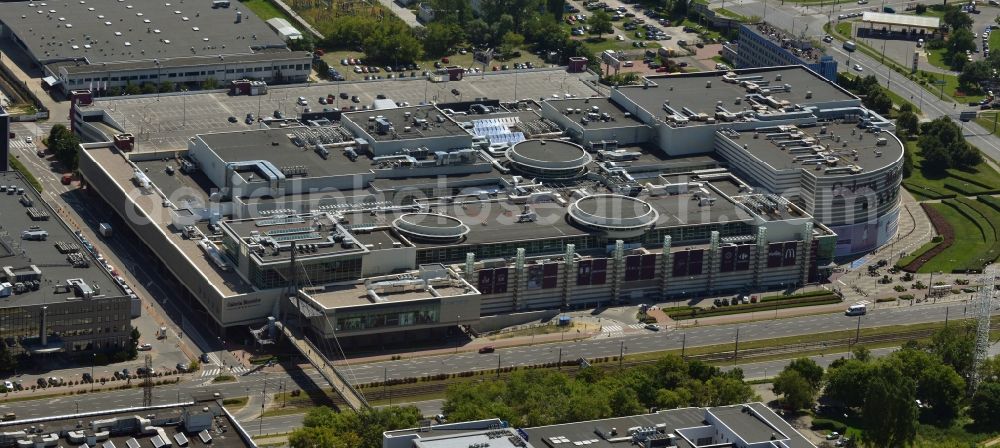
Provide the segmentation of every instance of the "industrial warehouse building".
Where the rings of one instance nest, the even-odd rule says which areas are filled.
[[[344,345],[399,344],[436,337],[457,325],[486,326],[516,323],[516,316],[529,311],[583,308],[633,301],[680,300],[708,295],[782,288],[822,281],[835,257],[867,252],[886,242],[896,231],[902,147],[887,120],[863,108],[858,98],[800,66],[647,78],[643,85],[615,88],[609,98],[585,98],[504,104],[489,100],[460,104],[425,105],[344,113],[337,122],[270,119],[264,129],[194,135],[174,157],[134,151],[128,136],[81,146],[80,169],[86,184],[119,213],[184,288],[191,300],[220,331],[281,315],[308,323],[307,332],[322,339],[335,336]],[[83,135],[96,126],[112,126],[115,120],[99,104],[73,107],[74,127]]]
[[[26,52],[32,62],[44,72],[49,82],[66,94],[73,89],[91,89],[98,93],[103,90],[147,83],[198,83],[212,78],[223,85],[232,80],[253,79],[276,83],[305,82],[311,69],[311,56],[309,52],[289,50],[280,36],[249,10],[245,11],[227,1],[208,3],[137,2],[121,0],[88,0],[73,2],[47,2],[26,1],[6,2],[0,12],[3,38],[9,39]]]

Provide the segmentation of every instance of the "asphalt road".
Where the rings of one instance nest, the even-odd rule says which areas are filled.
[[[763,320],[751,323],[686,328],[681,330],[641,333],[635,336],[591,339],[581,341],[499,349],[494,354],[463,353],[440,356],[423,356],[416,358],[356,365],[341,365],[340,370],[348,380],[355,384],[382,380],[385,375],[391,379],[490,369],[500,366],[523,366],[558,361],[561,348],[563,360],[617,356],[623,348],[626,354],[676,349],[680,349],[685,338],[687,347],[734,343],[738,327],[741,341],[745,341],[812,334],[823,332],[856,329],[858,319],[835,313],[774,320]],[[943,321],[949,306],[951,318],[959,318],[966,312],[964,305],[952,303],[948,305],[927,305],[876,310],[861,318],[862,328],[868,327]]]
[[[502,349],[493,354],[464,353],[455,355],[433,356],[342,367],[345,375],[354,383],[378,381],[387,373],[389,378],[396,378],[496,368],[498,358],[503,366],[536,364],[557,361],[560,347],[564,359],[589,358],[618,355],[623,346],[627,354],[680,348],[685,333],[687,347],[734,342],[737,327],[742,341],[855,329],[858,320],[835,313],[740,324],[690,328],[685,330],[644,333],[633,336],[593,339],[578,342],[550,344]],[[186,400],[194,392],[219,392],[226,396],[242,396],[261,392],[265,385],[268,391],[277,391],[283,379],[286,390],[314,388],[314,383],[325,386],[325,382],[315,370],[287,374],[237,376],[238,382],[213,384],[210,377],[196,377],[176,385],[157,386],[154,390],[154,405]],[[74,410],[77,403],[81,411],[127,407],[141,401],[142,390],[130,389],[0,404],[0,412],[16,411],[19,418],[26,418],[51,415],[53,409]],[[960,304],[928,305],[877,310],[862,318],[862,327],[943,321],[948,307],[952,319],[964,316],[964,306]],[[779,368],[776,360],[771,364],[760,364],[759,370]],[[747,377],[764,376],[748,369]]]

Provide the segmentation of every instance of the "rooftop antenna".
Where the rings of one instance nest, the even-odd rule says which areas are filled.
[[[982,273],[974,307],[974,314],[977,326],[973,364],[970,385],[970,395],[974,394],[981,380],[980,369],[989,356],[989,347],[990,315],[992,308],[992,299],[997,273],[997,265],[992,264],[985,267]]]

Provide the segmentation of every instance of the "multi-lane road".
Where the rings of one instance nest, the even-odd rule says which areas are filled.
[[[590,358],[618,355],[623,346],[627,354],[680,348],[684,338],[688,347],[734,342],[738,327],[741,341],[856,329],[857,319],[837,313],[832,313],[730,325],[685,328],[680,330],[593,339],[578,342],[556,343],[500,349],[494,354],[463,353],[347,366],[342,367],[346,377],[356,384],[382,380],[385,376],[397,378],[490,369],[497,366],[528,365],[557,361],[561,348],[563,359]],[[323,378],[313,370],[288,373],[258,374],[238,377],[238,382],[213,384],[210,377],[197,377],[177,384],[157,386],[154,390],[154,405],[187,400],[194,392],[217,391],[227,396],[245,396],[265,391],[276,392],[283,382],[285,390],[315,388],[314,384],[325,385]],[[50,415],[53,409],[73,409],[78,405],[81,411],[127,407],[141,401],[142,391],[136,388],[64,397],[48,398],[0,404],[0,412],[15,411],[19,417]],[[946,308],[952,319],[964,317],[967,311],[961,301],[948,304],[927,305],[876,310],[862,318],[862,327],[868,327],[940,321],[945,320]],[[761,371],[780,369],[779,360],[771,363],[755,363],[744,367],[748,377],[761,377],[767,375]]]

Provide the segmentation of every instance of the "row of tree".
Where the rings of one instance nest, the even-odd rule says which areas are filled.
[[[470,382],[456,384],[448,388],[443,409],[452,421],[461,421],[498,417],[516,426],[530,427],[639,414],[651,408],[673,408],[689,406],[714,406],[746,402],[756,399],[755,392],[744,382],[740,368],[723,373],[719,368],[697,361],[686,361],[675,355],[669,355],[651,365],[634,367],[612,372],[593,367],[584,368],[572,377],[562,372],[549,370],[528,370],[515,372],[504,381]]]
[[[537,369],[516,371],[502,381],[466,382],[454,384],[448,388],[443,409],[450,421],[457,422],[499,417],[517,427],[539,426],[645,413],[650,407],[671,408],[691,406],[714,406],[748,402],[759,398],[744,381],[740,369],[723,372],[718,368],[699,361],[686,361],[675,355],[669,355],[652,365],[627,368],[613,373],[594,367],[583,368],[571,376],[559,371]],[[383,431],[415,427],[422,417],[415,407],[386,407],[354,413],[337,413],[323,406],[309,412],[301,428],[290,434],[289,443],[294,448],[320,447],[341,448],[381,448]]]
[[[863,426],[862,442],[869,447],[903,447],[913,445],[920,420],[947,428],[965,412],[982,429],[995,428],[1000,422],[1000,384],[997,379],[1000,372],[1000,358],[989,361],[980,375],[987,380],[972,398],[968,399],[966,379],[972,374],[974,332],[968,327],[953,325],[935,333],[928,343],[907,342],[900,350],[876,360],[863,348],[855,350],[853,358],[834,361],[826,372],[812,360],[804,358],[791,362],[774,380],[773,389],[786,407],[796,410],[810,408],[822,390],[820,401],[857,413]]]

